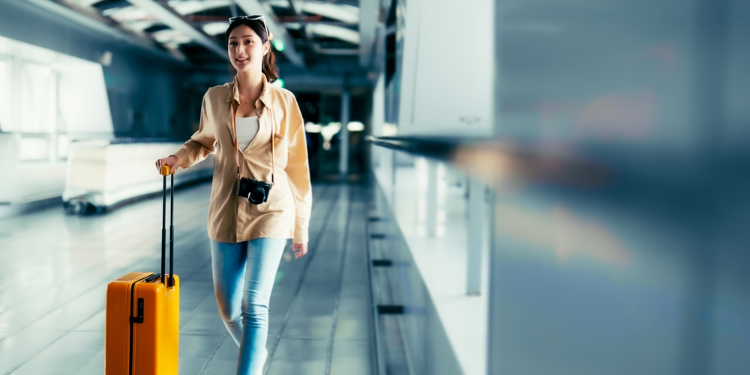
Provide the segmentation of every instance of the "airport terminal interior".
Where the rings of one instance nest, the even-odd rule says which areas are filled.
[[[212,375],[750,375],[750,2],[739,0],[0,0],[0,374]],[[241,339],[230,334],[230,314],[241,327]],[[239,118],[251,101],[257,117]],[[241,136],[250,135],[245,150],[238,149]],[[242,273],[226,276],[232,265]]]

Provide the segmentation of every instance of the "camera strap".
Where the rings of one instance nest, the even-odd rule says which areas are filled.
[[[234,136],[235,157],[237,169],[237,175],[238,179],[242,177],[241,173],[240,152],[238,146],[238,142],[236,122],[236,114],[237,108],[235,100],[232,101]],[[272,157],[272,173],[271,184],[274,185],[275,181],[274,177],[275,173],[275,120],[272,111],[266,105],[266,108],[271,115],[272,126],[271,133]],[[258,115],[259,126],[261,116]],[[260,132],[260,125],[257,131]]]
[[[275,171],[275,123],[276,125],[275,119],[273,115],[273,111],[269,108],[266,108],[271,116],[272,126],[271,133],[272,155],[272,173],[271,184],[274,185],[275,183],[274,179]]]

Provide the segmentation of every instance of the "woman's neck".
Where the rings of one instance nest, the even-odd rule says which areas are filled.
[[[252,103],[256,102],[262,91],[263,85],[262,81],[263,77],[261,72],[247,72],[241,71],[237,73],[238,88],[241,98]]]

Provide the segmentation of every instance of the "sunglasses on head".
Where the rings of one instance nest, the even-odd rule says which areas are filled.
[[[269,31],[266,24],[265,19],[263,15],[251,15],[247,16],[238,16],[229,18],[229,22],[230,24],[234,22],[235,21],[245,19],[251,21],[258,21],[258,20],[262,21],[266,35],[266,39],[270,38],[269,37]]]

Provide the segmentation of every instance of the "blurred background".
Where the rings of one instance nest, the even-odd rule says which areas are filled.
[[[742,0],[315,0],[0,0],[0,374],[103,374],[104,296],[107,282],[135,269],[157,270],[162,180],[153,170],[153,162],[172,153],[198,129],[202,95],[211,87],[233,81],[224,38],[229,16],[264,14],[281,75],[275,84],[294,93],[304,117],[314,202],[309,256],[294,263],[288,254],[282,260],[272,301],[266,374],[747,374],[750,370],[750,195],[750,2]],[[221,324],[213,294],[206,223],[214,156],[176,175],[176,269],[183,283],[180,324],[180,374],[232,373],[238,351]]]

